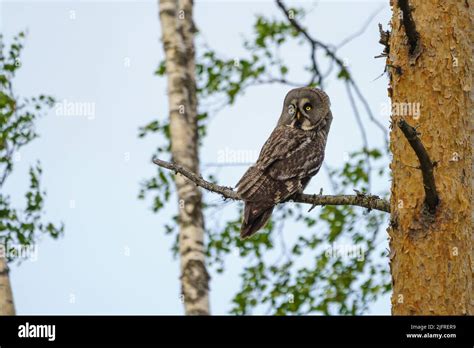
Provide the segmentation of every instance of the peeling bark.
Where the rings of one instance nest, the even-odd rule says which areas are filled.
[[[193,4],[191,0],[159,0],[159,13],[162,31],[162,38],[166,60],[166,70],[168,82],[168,93],[170,125],[171,151],[173,161],[195,173],[199,173],[196,85],[195,81],[194,40],[195,27],[193,21]],[[200,315],[209,314],[209,276],[205,265],[204,242],[204,221],[201,208],[202,198],[199,188],[182,175],[176,175],[175,180],[178,196],[179,240],[182,297],[187,315]]]
[[[415,153],[399,127],[392,127],[390,139],[393,157],[391,168],[393,176],[391,192],[390,256],[390,263],[393,282],[392,313],[398,315],[473,315],[473,213],[472,120],[473,116],[472,79],[473,68],[471,38],[473,28],[472,19],[473,8],[466,1],[418,0],[392,2],[393,15],[391,22],[392,29],[389,41],[390,50],[386,65],[400,67],[401,74],[391,73],[389,94],[392,100],[392,107],[419,103],[420,113],[403,114],[392,112],[392,126],[405,119],[417,129],[420,139],[431,159],[435,163],[434,176],[440,201],[434,214],[423,214],[425,197],[422,173]],[[409,33],[400,13],[410,11]],[[418,35],[416,43],[411,29],[415,28]],[[413,47],[420,46],[421,41],[423,49],[417,52]],[[397,5],[401,3],[405,4],[403,11]]]
[[[6,260],[2,257],[0,257],[0,315],[15,315],[15,311],[11,286],[9,276],[9,269]]]

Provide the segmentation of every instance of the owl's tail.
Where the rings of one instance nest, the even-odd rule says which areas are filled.
[[[251,236],[264,226],[269,219],[273,211],[274,206],[268,207],[262,207],[261,203],[255,202],[246,202],[244,210],[244,216],[241,228],[240,235],[241,239],[247,238]]]

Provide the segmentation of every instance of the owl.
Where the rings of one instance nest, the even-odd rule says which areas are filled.
[[[241,238],[246,238],[251,236],[264,226],[269,219],[275,206],[279,203],[289,199],[295,194],[302,193],[312,177],[320,170],[323,160],[328,134],[332,120],[332,114],[330,110],[330,101],[328,95],[320,89],[304,87],[290,90],[285,98],[282,113],[275,128],[263,146],[256,163],[250,167],[236,185],[238,197],[245,202],[243,220],[240,233]]]

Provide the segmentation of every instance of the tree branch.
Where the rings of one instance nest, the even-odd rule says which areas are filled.
[[[416,26],[411,13],[411,9],[408,0],[398,0],[398,6],[402,13],[402,23],[405,29],[406,34],[408,39],[408,43],[410,47],[409,50],[410,55],[414,55],[419,48],[419,38],[420,36],[416,29]]]
[[[383,4],[371,14],[361,28],[356,32],[352,34],[343,40],[337,45],[336,44],[336,49],[339,49],[356,38],[364,33],[369,26],[373,19],[383,10],[386,5],[384,4]]]
[[[377,210],[389,213],[390,211],[390,207],[389,202],[375,195],[361,193],[356,191],[357,195],[320,195],[316,194],[312,195],[308,194],[299,194],[292,197],[291,201],[298,203],[302,203],[309,204],[313,206],[338,205],[349,205],[358,206],[372,210]],[[217,193],[221,195],[226,199],[241,200],[236,191],[234,191],[231,187],[221,186],[207,181],[200,176],[179,165],[154,158],[153,162],[159,166],[183,175],[197,185],[209,191]]]
[[[314,72],[314,74],[310,82],[310,84],[318,73],[321,78],[319,70],[315,70],[315,66],[317,67],[315,51],[318,47],[322,49],[327,56],[331,58],[331,62],[335,62],[341,71],[345,71],[348,73],[347,80],[351,85],[363,104],[371,121],[383,132],[386,146],[388,147],[387,132],[385,128],[374,116],[367,101],[360,91],[356,83],[349,72],[349,70],[342,59],[337,56],[336,52],[337,48],[333,49],[328,45],[311,36],[307,30],[295,19],[289,16],[289,10],[285,5],[282,0],[276,0],[276,4],[285,15],[290,24],[294,27],[297,32],[301,33],[311,46],[311,60]]]
[[[434,164],[431,160],[423,144],[418,136],[419,134],[415,128],[402,119],[398,122],[398,126],[405,136],[417,156],[420,163],[420,168],[422,172],[424,191],[425,189],[425,199],[424,203],[430,213],[434,214],[439,203],[439,197],[436,188],[433,172]]]

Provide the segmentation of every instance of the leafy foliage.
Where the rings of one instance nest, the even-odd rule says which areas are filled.
[[[207,230],[206,250],[208,266],[217,273],[225,272],[227,260],[237,253],[245,266],[240,274],[241,282],[240,289],[233,298],[230,312],[235,314],[265,313],[278,315],[311,313],[334,314],[360,314],[367,310],[369,303],[390,290],[390,282],[385,251],[380,249],[380,229],[387,221],[383,213],[366,211],[348,206],[326,206],[307,213],[302,205],[287,203],[278,206],[269,224],[259,233],[250,239],[239,240],[242,203],[229,220],[211,226],[210,221],[226,207],[220,202],[216,204],[207,201],[204,206]],[[243,44],[247,53],[245,57],[227,58],[203,44],[199,45],[196,66],[198,99],[202,113],[206,115],[198,124],[205,129],[209,121],[217,114],[221,107],[230,105],[250,87],[266,83],[294,84],[289,82],[290,70],[278,53],[293,40],[299,45],[305,45],[304,37],[285,19],[272,19],[259,15],[255,21],[252,38],[245,40]],[[379,149],[364,149],[352,152],[341,168],[327,168],[334,194],[351,193],[353,189],[363,192],[369,191],[372,171],[380,177],[384,175],[386,158]],[[154,195],[153,209],[156,213],[169,201],[173,174],[157,168],[157,174],[141,184],[140,199],[150,194]],[[140,129],[140,135],[157,134],[162,144],[154,155],[169,154],[169,132],[166,119],[154,121]],[[345,67],[333,77],[343,82],[351,79],[350,71]],[[166,233],[177,235],[176,225],[173,221],[165,226]],[[291,9],[294,16],[300,20],[304,18],[305,12],[301,9]],[[156,72],[160,77],[166,74],[165,64],[161,62]],[[315,74],[313,65],[309,62],[304,69]],[[371,166],[371,161],[379,163],[378,169]],[[172,249],[177,254],[177,237]]]
[[[54,104],[54,99],[49,96],[42,95],[30,98],[21,98],[14,95],[12,82],[16,72],[20,67],[20,54],[23,47],[24,33],[20,33],[15,37],[8,50],[5,47],[3,38],[0,34],[0,187],[4,187],[6,180],[13,171],[15,162],[21,148],[28,144],[38,136],[35,129],[35,123],[45,110]],[[56,238],[63,232],[64,227],[42,221],[45,192],[41,189],[40,182],[42,170],[39,162],[29,168],[29,188],[25,194],[25,207],[21,209],[12,207],[10,196],[0,193],[0,243],[5,248],[7,260],[12,261],[16,256],[13,250],[19,246],[33,245],[38,236],[37,232]]]
[[[325,206],[320,208],[318,214],[305,212],[299,203],[293,207],[287,204],[280,206],[272,220],[280,222],[280,228],[275,228],[269,236],[282,239],[278,257],[272,262],[260,252],[254,252],[253,262],[241,272],[242,283],[241,290],[234,298],[231,312],[235,314],[250,314],[256,309],[263,309],[265,313],[278,315],[318,313],[327,314],[360,314],[367,310],[368,304],[381,294],[390,291],[390,281],[387,262],[382,262],[385,250],[380,250],[377,239],[381,225],[386,221],[385,214],[378,212],[367,214],[359,209],[349,206]],[[367,176],[360,168],[356,154],[352,154],[356,161],[355,166],[349,162],[341,169],[332,171],[343,184],[336,184],[339,189],[338,193],[346,193],[350,189],[356,187],[362,191],[367,181]],[[287,228],[292,234],[289,243],[280,232],[283,228],[282,221],[287,225],[291,223],[292,228]],[[349,180],[346,173],[351,173]],[[277,244],[270,241],[268,245]],[[356,177],[352,173],[360,173]]]

